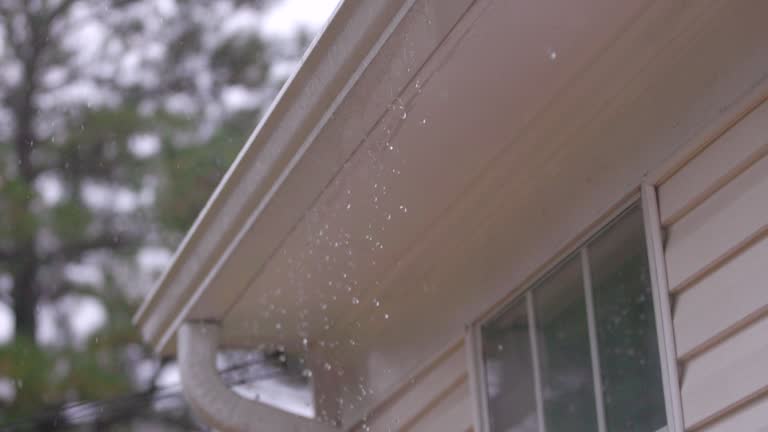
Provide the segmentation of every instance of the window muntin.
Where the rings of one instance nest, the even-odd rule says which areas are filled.
[[[535,286],[532,291],[533,301],[535,310],[536,332],[541,379],[542,397],[545,423],[547,432],[595,432],[597,425],[587,314],[584,292],[581,262],[577,254],[569,259],[555,272]]]
[[[666,424],[666,420],[659,352],[647,251],[640,208],[636,207],[601,233],[586,249],[589,259],[596,323],[607,430],[634,432],[656,431]]]
[[[544,278],[535,284],[511,306],[481,327],[490,430],[509,432],[609,431],[654,432],[667,425],[647,253],[640,206],[633,206]]]

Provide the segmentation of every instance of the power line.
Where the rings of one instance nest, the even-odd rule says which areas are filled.
[[[39,425],[43,423],[51,423],[62,422],[61,427],[71,427],[93,423],[118,416],[123,412],[133,410],[140,406],[146,405],[174,397],[182,398],[181,383],[142,391],[104,400],[90,401],[81,401],[68,404],[54,410],[4,425],[0,425],[0,432],[15,432]],[[228,386],[235,386],[272,378],[284,375],[284,367],[245,377],[231,377],[233,373],[267,362],[267,359],[260,358],[228,367],[218,372]]]

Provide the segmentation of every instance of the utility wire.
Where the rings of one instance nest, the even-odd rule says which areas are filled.
[[[182,397],[181,384],[171,385],[137,392],[105,400],[89,401],[80,401],[64,405],[60,408],[0,426],[0,432],[15,432],[47,422],[61,421],[63,427],[71,427],[96,422],[102,419],[108,419],[135,407],[148,404],[175,397]],[[257,381],[264,380],[284,375],[284,369],[282,368],[247,377],[231,377],[233,373],[267,362],[267,359],[258,359],[236,364],[219,371],[224,382],[230,386],[242,385]]]

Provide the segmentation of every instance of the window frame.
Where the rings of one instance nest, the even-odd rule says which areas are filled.
[[[600,218],[566,247],[553,256],[543,267],[529,276],[525,282],[514,288],[492,308],[466,327],[465,338],[471,402],[476,432],[490,432],[487,394],[486,372],[482,354],[482,326],[496,318],[511,305],[524,299],[528,310],[529,320],[533,318],[533,296],[529,294],[534,285],[557,269],[570,257],[579,254],[585,278],[591,278],[586,247],[590,242],[624,213],[637,205],[643,216],[643,228],[646,240],[652,297],[657,336],[664,402],[668,425],[655,432],[684,432],[680,391],[670,302],[666,278],[666,264],[663,254],[662,229],[659,221],[656,188],[651,184],[644,182],[640,187]],[[592,284],[588,283],[585,287],[590,345],[593,369],[594,388],[601,388],[601,379],[595,332],[594,303],[591,294]],[[546,432],[544,425],[540,379],[537,363],[534,358],[534,376],[539,432]],[[605,415],[602,392],[595,391],[599,432],[605,431]],[[535,355],[537,341],[531,340]]]

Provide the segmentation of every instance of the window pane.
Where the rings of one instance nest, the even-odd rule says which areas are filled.
[[[546,428],[547,432],[593,432],[597,430],[595,402],[586,309],[580,258],[576,254],[550,276],[533,289],[541,375]]]
[[[485,365],[490,426],[492,431],[507,432],[534,432],[538,430],[531,355],[529,326],[524,298],[514,305],[495,320],[482,327],[483,351]]]
[[[602,382],[607,426],[608,431],[647,432],[657,430],[666,424],[666,419],[649,270],[641,209],[637,207],[627,213],[592,242],[588,249],[590,260]]]

